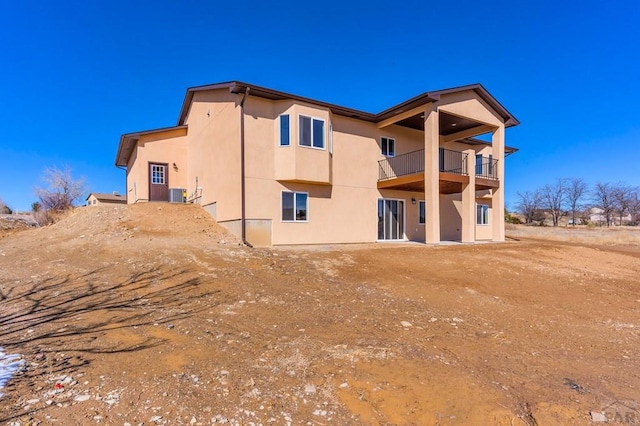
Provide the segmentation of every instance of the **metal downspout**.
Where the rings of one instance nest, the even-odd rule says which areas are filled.
[[[253,247],[246,239],[246,200],[245,177],[245,150],[244,107],[244,103],[250,91],[250,87],[247,87],[240,102],[241,113],[240,122],[241,126],[240,133],[241,175],[241,234],[242,242],[249,247]]]

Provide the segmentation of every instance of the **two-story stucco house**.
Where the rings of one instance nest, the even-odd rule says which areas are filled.
[[[505,129],[518,124],[516,118],[479,84],[425,93],[376,114],[356,110],[241,82],[232,82],[188,88],[176,126],[121,135],[115,164],[126,169],[127,199],[129,203],[144,201],[183,201],[199,203],[221,224],[254,245],[374,242],[392,240],[409,240],[436,243],[446,240],[467,242],[504,240],[504,179],[505,155],[516,150],[505,146]],[[488,134],[484,141],[473,137]]]

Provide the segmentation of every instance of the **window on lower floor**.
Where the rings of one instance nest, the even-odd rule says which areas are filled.
[[[300,192],[282,192],[282,221],[308,221],[308,193]]]
[[[304,146],[322,149],[325,149],[324,132],[324,122],[323,120],[300,115],[299,118],[299,145]]]
[[[419,210],[419,224],[425,224],[426,222],[426,213],[425,215],[426,210],[425,201],[421,200],[418,204]]]
[[[382,155],[383,155],[391,157],[395,156],[395,139],[386,137],[381,137],[381,151]]]
[[[477,204],[476,209],[477,222],[475,222],[479,225],[488,225],[489,223],[489,206],[484,204]]]

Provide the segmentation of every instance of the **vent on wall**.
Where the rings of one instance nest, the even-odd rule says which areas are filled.
[[[185,201],[183,195],[185,191],[183,188],[170,188],[169,191],[169,202],[172,203],[182,203]]]

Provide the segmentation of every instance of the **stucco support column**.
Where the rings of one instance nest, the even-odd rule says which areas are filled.
[[[498,160],[496,166],[496,170],[499,181],[499,187],[494,189],[492,195],[492,237],[493,241],[505,241],[504,194],[504,189],[505,177],[504,173],[505,157],[505,130],[504,125],[500,125],[492,134],[492,152],[493,158]]]
[[[439,185],[439,123],[438,112],[434,104],[429,104],[425,112],[424,130],[425,146],[425,170],[424,174],[425,194],[425,208],[426,212],[425,229],[425,241],[428,243],[440,243],[440,226]]]
[[[466,171],[469,177],[469,180],[468,184],[463,184],[462,195],[462,218],[461,241],[466,243],[475,242],[475,233],[476,221],[475,217],[476,211],[475,192],[475,182],[476,178],[475,173],[475,152],[473,149],[469,149],[462,152],[466,155]]]

